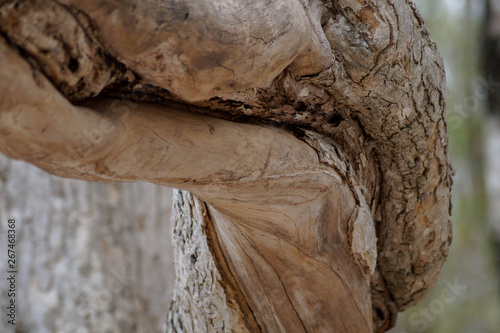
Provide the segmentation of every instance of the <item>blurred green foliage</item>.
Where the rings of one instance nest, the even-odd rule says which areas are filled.
[[[450,139],[449,148],[456,171],[453,190],[453,214],[454,236],[448,259],[444,267],[440,279],[431,293],[418,305],[399,315],[398,323],[391,333],[412,333],[416,332],[435,333],[500,333],[500,294],[497,268],[494,261],[494,250],[488,221],[484,177],[484,148],[483,131],[486,114],[488,86],[488,74],[480,72],[482,34],[485,0],[415,0],[416,4],[445,61],[449,92],[447,101],[448,127]]]

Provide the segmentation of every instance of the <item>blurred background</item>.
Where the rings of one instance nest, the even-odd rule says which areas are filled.
[[[0,221],[15,217],[17,222],[17,287],[18,310],[16,330],[1,319],[0,332],[10,333],[79,332],[159,332],[164,321],[174,280],[173,258],[168,225],[171,203],[171,190],[148,184],[96,184],[56,178],[24,163],[8,160],[0,154]],[[390,333],[437,332],[500,333],[500,208],[500,0],[415,0],[417,5],[445,61],[449,91],[447,111],[451,153],[456,171],[453,190],[453,205],[454,239],[440,279],[430,295],[418,305],[400,315],[396,326]],[[0,294],[5,296],[8,286],[2,274]],[[0,238],[5,241],[6,227],[1,224]],[[7,297],[0,297],[0,307],[5,310]],[[1,259],[0,272],[6,272],[6,261]]]
[[[0,246],[2,255],[0,259],[0,333],[162,333],[174,283],[173,254],[170,233],[170,218],[172,203],[172,189],[145,183],[94,183],[54,177],[35,167],[20,161],[9,160],[0,154],[0,221]],[[7,309],[9,282],[7,278],[7,219],[16,219],[15,269],[17,273],[16,280],[16,326],[8,324]]]
[[[500,0],[415,0],[416,5],[437,44],[445,63],[449,91],[447,105],[450,150],[456,171],[453,189],[453,210],[454,236],[452,245],[440,279],[430,295],[417,306],[408,310],[399,316],[397,325],[390,333],[401,333],[424,332],[428,333],[467,332],[473,333],[500,332],[500,135]]]

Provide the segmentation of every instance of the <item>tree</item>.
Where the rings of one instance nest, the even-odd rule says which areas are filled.
[[[6,37],[0,45],[1,69],[0,151],[11,158],[22,159],[58,176],[94,181],[145,181],[182,189],[174,194],[174,245],[177,280],[168,321],[168,331],[304,332],[309,331],[362,332],[387,330],[395,323],[396,314],[422,299],[436,281],[451,242],[450,205],[451,169],[448,153],[445,114],[445,82],[442,60],[414,5],[405,1],[234,1],[57,1],[42,0],[33,2],[6,1],[0,10],[0,28]]]
[[[171,189],[144,183],[128,184],[107,184],[86,182],[57,178],[23,162],[10,160],[0,155],[0,217],[4,223],[1,228],[0,244],[6,258],[0,262],[1,279],[0,283],[1,305],[5,310],[10,299],[8,292],[10,285],[7,272],[7,220],[15,217],[17,238],[14,248],[16,256],[16,291],[17,297],[15,326],[8,323],[4,310],[0,326],[0,332],[74,333],[81,332],[135,332],[148,333],[159,332],[163,326],[173,284],[173,259],[169,234],[170,230],[168,220],[171,210]]]

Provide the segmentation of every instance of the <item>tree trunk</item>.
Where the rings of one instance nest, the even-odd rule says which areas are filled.
[[[162,330],[173,284],[173,259],[169,231],[169,221],[171,206],[171,189],[150,184],[98,184],[57,178],[22,162],[9,160],[0,155],[0,217],[2,221],[1,249],[5,256],[0,262],[2,277],[0,284],[2,310],[6,308],[8,284],[6,278],[7,265],[6,221],[12,218],[16,219],[17,243],[15,249],[17,257],[17,315],[16,326],[8,324],[4,312],[0,324],[0,332],[59,332],[63,333],[84,332],[158,332]]]
[[[172,306],[168,317],[169,331],[356,332],[385,331],[393,325],[397,314],[423,298],[436,282],[451,241],[450,206],[451,168],[447,146],[444,65],[431,38],[412,2],[389,0],[316,0],[194,1],[38,0],[34,2],[8,0],[0,8],[0,29],[7,39],[0,39],[0,73],[4,79],[0,84],[0,151],[9,157],[24,160],[58,176],[93,181],[145,181],[189,191],[176,194],[174,231],[177,279]]]

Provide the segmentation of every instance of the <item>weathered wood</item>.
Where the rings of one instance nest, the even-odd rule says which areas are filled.
[[[5,78],[20,74],[26,80],[19,83],[33,92],[28,99],[14,100],[9,89],[18,90],[16,83],[4,88],[3,100],[24,107],[2,112],[0,119],[4,140],[0,146],[12,157],[26,159],[53,174],[71,177],[88,180],[115,181],[147,180],[158,184],[188,189],[218,209],[223,215],[215,215],[216,229],[230,266],[236,262],[245,263],[241,254],[256,248],[246,267],[231,267],[245,296],[256,311],[257,321],[269,331],[338,327],[359,327],[355,330],[371,331],[370,306],[365,300],[369,295],[370,274],[375,266],[375,236],[374,227],[360,191],[350,182],[351,178],[341,158],[336,155],[325,157],[338,171],[331,168],[313,148],[284,131],[262,125],[238,124],[211,117],[191,114],[152,104],[140,104],[134,112],[116,112],[110,116],[111,101],[101,99],[89,101],[84,106],[74,107],[64,101],[43,77],[38,82],[55,97],[49,98],[30,75],[28,65],[10,50],[4,47],[6,66],[0,70]],[[78,155],[79,137],[60,122],[79,123],[81,131],[96,129],[103,120],[107,121],[108,134]],[[352,303],[352,310],[343,315],[345,323],[326,316],[322,322],[309,311],[311,306],[324,313],[334,313]],[[254,286],[265,283],[260,296],[275,295],[266,302],[257,300]],[[230,246],[233,237],[240,242],[250,238],[234,252],[228,253],[224,246]],[[271,261],[278,251],[280,261],[270,263],[265,272],[258,268],[262,261]],[[367,239],[372,245],[365,245],[353,240],[353,235]],[[351,242],[359,252],[358,262],[352,258]],[[250,273],[250,266],[256,267],[253,280],[241,277]],[[30,106],[47,101],[51,103],[31,111]],[[246,225],[251,227],[247,232],[234,230]],[[268,318],[261,315],[269,311],[275,314]],[[231,227],[227,219],[240,222]],[[210,150],[210,159],[200,158]],[[302,273],[298,276],[289,274],[289,270]],[[25,119],[37,119],[29,123]],[[310,284],[312,278],[318,284]],[[268,283],[274,280],[280,285]],[[239,145],[232,144],[236,138]]]
[[[259,328],[255,319],[225,263],[208,211],[206,204],[186,191],[174,190],[175,203],[172,218],[174,222],[172,231],[175,251],[177,279],[171,306],[167,320],[167,332],[225,332],[229,330],[236,332],[258,332]]]
[[[424,296],[435,283],[451,242],[450,207],[451,168],[448,155],[444,105],[446,92],[442,60],[413,4],[406,1],[279,1],[227,2],[197,1],[41,1],[7,1],[0,9],[0,29],[23,54],[17,54],[3,42],[1,58],[10,65],[0,69],[10,84],[1,86],[0,151],[12,157],[24,159],[60,176],[99,181],[148,181],[191,191],[206,202],[226,264],[262,331],[311,331],[334,327],[341,331],[370,331],[373,324],[366,306],[372,302],[374,329],[382,332],[394,323],[397,311],[409,307]],[[97,94],[141,100],[120,102],[115,99],[86,99]],[[257,120],[285,127],[293,133],[268,125],[248,124]],[[320,314],[342,311],[343,320]],[[60,35],[65,23],[74,28]],[[201,116],[199,112],[236,122]],[[27,97],[19,93],[28,89],[34,93]]]

